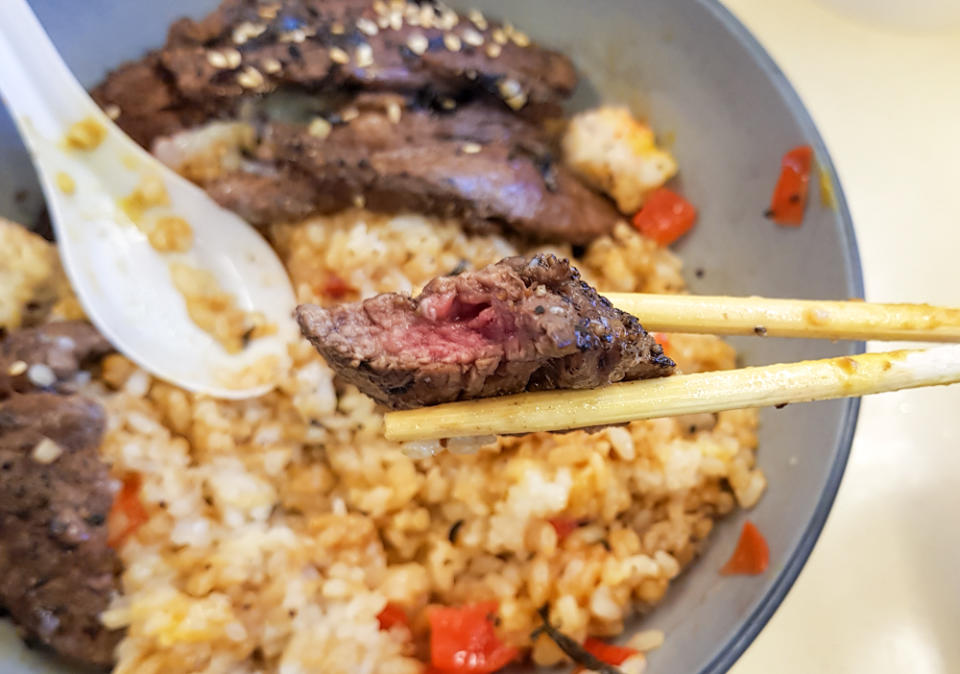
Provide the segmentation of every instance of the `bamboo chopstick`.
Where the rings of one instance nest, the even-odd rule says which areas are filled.
[[[605,295],[615,306],[636,316],[647,330],[665,332],[705,333],[723,335],[756,335],[834,339],[922,341],[941,342],[960,341],[960,309],[922,304],[878,304],[855,301],[829,301],[713,296],[610,293]]]
[[[902,389],[960,382],[960,344],[921,350],[905,350],[669,377],[614,384],[601,389],[529,393],[454,403],[390,413],[385,416],[385,434],[387,439],[400,442],[470,436],[517,434],[540,431],[554,431],[615,424],[641,419],[859,396]]]

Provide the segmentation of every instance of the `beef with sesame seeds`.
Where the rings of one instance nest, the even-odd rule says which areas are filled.
[[[620,217],[611,202],[587,188],[555,159],[549,139],[538,127],[504,111],[476,102],[447,113],[429,110],[405,110],[398,120],[388,110],[367,107],[354,111],[350,123],[326,124],[321,135],[312,132],[313,125],[274,123],[264,125],[256,157],[260,161],[253,176],[249,168],[218,176],[203,186],[220,203],[256,224],[299,220],[309,213],[331,213],[362,202],[371,210],[385,212],[411,211],[444,217],[457,217],[473,231],[514,230],[532,238],[585,244],[611,231]]]
[[[445,402],[539,390],[592,388],[618,381],[670,375],[675,365],[633,316],[619,311],[580,278],[579,273],[565,260],[543,254],[529,258],[511,257],[481,270],[433,279],[416,298],[398,294],[384,294],[359,303],[325,308],[305,304],[296,310],[302,332],[343,380],[353,384],[377,401],[393,409],[406,409]]]
[[[525,34],[472,13],[469,19],[438,3],[408,3],[401,9],[386,9],[368,0],[285,0],[269,7],[253,0],[225,0],[216,11],[200,20],[182,19],[172,25],[164,47],[113,72],[93,93],[98,102],[117,111],[117,123],[146,147],[158,136],[197,124],[203,119],[232,114],[241,99],[287,86],[315,93],[353,89],[412,93],[425,89],[452,100],[478,93],[496,100],[506,109],[556,107],[575,88],[576,74],[570,61],[562,54],[533,45]]]
[[[73,661],[106,668],[114,661],[113,650],[123,633],[106,629],[98,618],[118,588],[118,559],[107,543],[107,516],[113,499],[107,468],[99,459],[98,450],[105,427],[105,414],[98,404],[80,397],[41,393],[15,395],[0,404],[0,602],[31,643],[42,645]]]

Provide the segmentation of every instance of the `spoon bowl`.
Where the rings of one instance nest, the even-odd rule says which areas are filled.
[[[121,352],[153,375],[192,391],[223,398],[249,398],[268,392],[287,359],[287,345],[297,332],[292,316],[295,300],[287,272],[268,243],[248,223],[214,203],[202,190],[170,170],[126,136],[92,100],[69,71],[25,0],[5,0],[0,7],[0,93],[28,146],[46,198],[64,269],[89,319]],[[207,283],[221,300],[229,295],[237,312],[255,312],[269,334],[247,341],[243,348],[233,353],[193,321],[184,283],[175,285],[172,275],[175,268]],[[161,217],[189,225],[188,244],[158,251],[144,223]],[[212,304],[204,310],[216,321],[226,314]],[[147,186],[152,194],[147,211],[140,212]]]

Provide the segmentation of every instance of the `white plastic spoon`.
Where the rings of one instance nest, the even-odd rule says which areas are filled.
[[[224,398],[245,398],[263,394],[274,386],[270,380],[251,379],[253,370],[287,359],[286,344],[297,334],[292,314],[296,302],[286,271],[266,241],[244,221],[215,204],[202,190],[170,171],[126,136],[95,104],[69,71],[25,0],[1,0],[0,5],[0,93],[29,148],[43,186],[64,268],[90,320],[121,352],[154,375],[193,391]],[[238,354],[232,355],[190,320],[184,298],[171,282],[170,265],[173,261],[211,272],[240,309],[261,312],[277,329],[276,334],[254,339]],[[119,208],[118,201],[132,193],[146,175],[161,177],[170,199],[162,213],[181,217],[191,225],[195,241],[186,253],[160,253],[151,246],[145,233]],[[63,141],[68,128],[80,120],[92,120],[106,131],[103,141],[91,151],[70,150]],[[70,195],[57,186],[68,176],[75,186]]]

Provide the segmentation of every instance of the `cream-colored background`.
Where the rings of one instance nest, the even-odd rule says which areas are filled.
[[[864,399],[850,463],[833,510],[807,566],[780,609],[733,670],[733,674],[887,673],[938,674],[960,670],[960,388],[895,393]],[[832,154],[856,223],[868,299],[878,301],[922,301],[960,305],[960,29],[916,32],[833,11],[828,0],[725,0],[725,4],[753,31],[793,82],[817,123]]]

